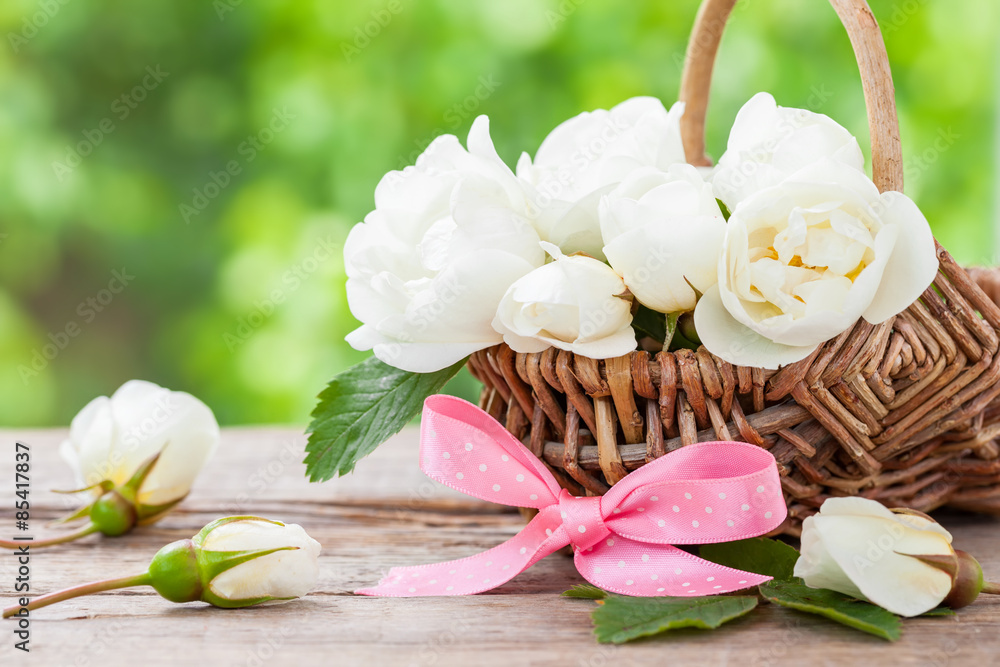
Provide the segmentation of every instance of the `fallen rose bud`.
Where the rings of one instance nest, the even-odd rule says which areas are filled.
[[[98,592],[136,586],[152,586],[164,599],[180,603],[200,600],[220,608],[240,608],[264,603],[289,601],[306,595],[315,585],[318,577],[318,560],[320,545],[299,526],[252,516],[236,516],[214,520],[192,538],[171,543],[161,549],[153,558],[146,573],[87,584],[33,599],[25,608],[31,611],[65,600]],[[15,606],[4,610],[3,618],[11,617],[25,607]]]
[[[1000,593],[997,584],[984,583],[982,569],[972,555],[953,549],[951,534],[925,514],[907,509],[890,510],[877,501],[856,497],[827,499],[818,513],[803,522],[801,555],[794,568],[794,576],[802,578],[808,587],[832,590],[871,602],[901,616],[918,616],[942,604],[955,608],[970,604],[981,593]]]
[[[162,548],[150,565],[151,584],[163,597],[176,602],[201,600],[219,607],[241,607],[277,600],[290,600],[303,596],[315,585],[318,574],[317,561],[321,546],[299,526],[253,517],[225,517],[210,523],[192,539],[175,542]]]
[[[185,498],[196,478],[216,448],[220,439],[219,426],[212,412],[204,403],[187,393],[171,391],[149,382],[134,380],[126,383],[111,396],[95,398],[72,420],[69,437],[61,446],[61,455],[73,469],[81,488],[67,493],[91,492],[94,501],[61,521],[66,522],[89,518],[89,523],[77,531],[31,543],[34,548],[64,543],[98,532],[108,536],[120,536],[136,526],[155,522]],[[0,547],[16,549],[19,543],[0,540]]]

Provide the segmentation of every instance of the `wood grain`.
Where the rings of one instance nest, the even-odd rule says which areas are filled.
[[[142,570],[159,546],[189,536],[212,518],[239,511],[300,523],[324,546],[318,590],[302,600],[280,606],[224,611],[198,604],[172,605],[145,588],[103,594],[40,610],[32,616],[32,655],[15,652],[8,626],[0,624],[0,665],[173,665],[195,660],[212,665],[610,665],[669,664],[684,665],[844,665],[863,664],[926,665],[993,664],[1000,651],[1000,600],[983,600],[952,618],[907,621],[903,639],[894,646],[821,619],[766,605],[749,617],[714,632],[686,631],[621,647],[600,646],[592,639],[589,615],[594,603],[560,598],[557,593],[580,581],[570,559],[554,554],[497,591],[466,598],[385,599],[352,596],[351,590],[375,582],[389,567],[468,556],[513,536],[523,524],[517,512],[467,498],[427,480],[417,468],[416,431],[405,431],[360,464],[353,475],[320,485],[307,484],[301,462],[304,438],[294,430],[262,428],[224,430],[222,446],[189,498],[161,523],[118,539],[91,537],[69,547],[35,551],[32,560],[32,589],[37,595],[82,582]],[[60,516],[70,505],[48,488],[70,488],[72,479],[56,452],[62,431],[0,432],[0,479],[7,480],[0,488],[0,535],[12,534],[13,444],[17,438],[32,445],[33,524],[41,535],[42,522]],[[948,513],[940,518],[955,532],[957,545],[979,556],[988,573],[1000,578],[999,520]],[[0,597],[6,605],[13,599],[14,561],[0,553]]]

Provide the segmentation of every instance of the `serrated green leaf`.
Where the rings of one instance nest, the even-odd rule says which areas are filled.
[[[793,572],[795,563],[799,557],[799,552],[789,545],[778,540],[763,538],[752,538],[734,542],[711,544],[700,546],[700,556],[706,560],[732,568],[772,577],[777,581],[794,580]]]
[[[358,461],[400,430],[420,413],[425,399],[441,390],[445,385],[465,364],[464,360],[448,368],[432,373],[421,374],[400,370],[372,357],[336,376],[319,396],[319,402],[312,414],[312,421],[307,429],[308,437],[305,462],[310,482],[324,481],[351,472]]]
[[[599,588],[589,584],[579,584],[573,586],[570,590],[564,591],[560,596],[571,598],[600,600],[606,598],[609,593]]]
[[[757,598],[749,596],[712,596],[689,598],[667,597],[646,598],[609,595],[592,614],[596,636],[599,642],[620,644],[638,638],[657,634],[670,630],[684,628],[714,629],[729,621],[744,615],[757,606]]]
[[[858,600],[830,590],[810,588],[800,583],[784,581],[772,581],[759,586],[761,594],[770,601],[776,604],[808,613],[817,614],[848,626],[890,641],[897,641],[901,635],[901,617],[871,603]]]

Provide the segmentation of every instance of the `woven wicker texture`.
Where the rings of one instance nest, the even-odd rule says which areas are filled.
[[[475,353],[468,362],[472,374],[484,384],[480,406],[503,423],[552,469],[563,486],[577,495],[602,494],[629,471],[684,445],[709,440],[742,440],[769,449],[778,462],[790,516],[782,530],[793,535],[828,496],[861,495],[887,504],[929,511],[944,505],[1000,515],[1000,400],[1000,356],[998,352],[1000,276],[990,269],[963,270],[940,245],[938,278],[911,307],[891,320],[875,326],[862,320],[802,361],[776,371],[733,366],[703,349],[651,354],[639,350],[623,357],[599,361],[552,348],[538,354],[518,354],[504,344]],[[874,180],[881,190],[902,190],[902,162],[891,78],[879,28],[864,0],[830,0],[851,38],[862,75],[872,134]],[[705,0],[693,30],[680,97],[688,104],[683,126],[686,150],[693,163],[705,164],[703,134],[712,66],[724,25],[736,0]]]

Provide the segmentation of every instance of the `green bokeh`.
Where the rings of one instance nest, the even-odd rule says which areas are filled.
[[[0,8],[0,305],[0,426],[65,424],[84,403],[135,376],[192,392],[208,402],[223,423],[305,423],[316,394],[333,374],[364,357],[342,341],[356,325],[347,308],[340,247],[348,231],[373,206],[373,189],[384,172],[406,165],[439,132],[465,135],[477,113],[487,113],[500,154],[512,165],[522,150],[533,152],[550,128],[579,111],[611,106],[633,95],[654,94],[671,103],[676,95],[684,46],[698,4],[693,0],[342,0],[178,2],[174,0],[6,0]],[[995,263],[996,186],[999,7],[995,0],[872,0],[893,61],[909,192],[920,203],[941,242],[963,263]],[[834,117],[868,143],[863,101],[853,54],[832,10],[823,0],[743,0],[720,52],[709,122],[709,151],[720,155],[734,113],[755,92],[768,89],[786,106],[811,106]],[[117,270],[134,278],[116,295],[107,290]],[[452,387],[472,396],[473,381],[460,378]],[[72,151],[88,152],[76,163]]]

